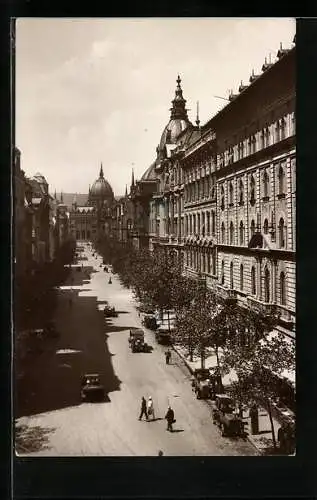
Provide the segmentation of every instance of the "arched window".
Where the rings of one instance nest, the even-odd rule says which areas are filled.
[[[263,197],[266,198],[269,196],[269,176],[266,170],[265,170],[263,174]]]
[[[207,261],[207,271],[209,275],[211,271],[210,260],[210,252],[208,251],[206,255]]]
[[[242,179],[240,179],[239,184],[239,203],[241,206],[244,202],[244,185]]]
[[[224,222],[222,222],[221,227],[221,242],[224,243],[225,243],[225,226]]]
[[[264,222],[263,226],[263,230],[264,234],[268,234],[268,219],[265,219]]]
[[[203,251],[201,255],[202,259],[201,258],[202,262],[202,272],[205,273],[206,269],[205,264],[206,266],[205,256],[205,252]]]
[[[205,226],[205,214],[203,211],[202,216],[202,236],[205,236],[206,229]]]
[[[265,267],[264,276],[264,286],[265,298],[265,302],[270,302],[270,273],[267,267]]]
[[[221,270],[221,283],[223,286],[225,281],[224,270],[224,262],[222,259]]]
[[[212,271],[213,275],[216,275],[216,252],[214,248],[212,251]]]
[[[255,180],[253,175],[251,175],[250,182],[250,202],[252,206],[255,202]]]
[[[233,263],[231,260],[230,267],[230,288],[232,289],[234,288],[234,284],[233,269]]]
[[[207,235],[210,235],[210,212],[207,212]]]
[[[221,190],[221,209],[224,210],[225,204],[225,197],[224,188],[222,185]]]
[[[279,188],[279,195],[284,194],[285,190],[285,175],[284,170],[282,166],[281,167],[280,165],[278,174]]]
[[[196,216],[194,213],[193,218],[193,233],[196,234]]]
[[[240,290],[243,291],[244,285],[244,271],[243,264],[241,264],[240,267]]]
[[[251,238],[255,233],[255,222],[252,218],[250,229],[251,233]]]
[[[200,214],[197,214],[197,233],[200,234],[200,228],[201,230],[200,223]]]
[[[231,220],[230,227],[230,243],[231,245],[234,244],[234,226],[232,221]]]
[[[284,248],[285,246],[285,227],[284,220],[282,217],[279,222],[279,244],[280,248]]]
[[[285,274],[286,273],[282,272],[280,274],[280,301],[281,305],[286,305],[286,293],[285,278]]]
[[[239,235],[240,245],[244,245],[244,226],[242,221],[240,221],[239,231]]]
[[[215,213],[213,210],[211,213],[212,218],[211,225],[212,236],[213,235],[215,235]]]
[[[233,205],[233,185],[231,181],[229,184],[229,204],[232,205]]]
[[[256,267],[252,266],[251,271],[251,291],[252,295],[256,295],[256,273],[255,268]]]

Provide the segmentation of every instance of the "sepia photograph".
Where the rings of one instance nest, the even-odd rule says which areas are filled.
[[[296,22],[295,18],[20,18],[11,21],[12,85],[14,89],[12,153],[12,213],[13,294],[12,315],[14,452],[17,457],[136,457],[265,456],[296,456]]]

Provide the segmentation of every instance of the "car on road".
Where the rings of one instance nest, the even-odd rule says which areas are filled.
[[[144,327],[152,330],[156,330],[157,326],[157,323],[156,318],[154,314],[147,314],[143,317],[142,322],[142,323]]]
[[[104,400],[105,394],[104,386],[101,383],[99,374],[95,373],[91,374],[85,374],[82,379],[81,386],[81,401],[100,401]]]
[[[192,388],[196,395],[197,399],[201,399],[202,398],[206,399],[211,397],[211,389],[210,376],[210,372],[208,368],[199,368],[194,370],[192,380]]]
[[[213,423],[219,426],[222,436],[244,436],[244,426],[243,421],[238,415],[236,411],[235,404],[232,398],[225,394],[217,394],[215,400],[212,405],[212,415]]]
[[[155,335],[156,339],[159,344],[167,345],[171,345],[172,343],[171,333],[169,329],[161,326],[155,331]]]
[[[105,305],[104,309],[104,313],[105,317],[118,317],[118,313],[115,309],[115,308],[108,305]]]
[[[132,352],[144,352],[146,349],[146,344],[144,338],[144,331],[141,329],[132,329],[131,328],[128,342]]]

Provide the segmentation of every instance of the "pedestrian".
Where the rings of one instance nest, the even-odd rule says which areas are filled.
[[[169,364],[171,359],[171,353],[169,349],[165,352],[166,364]]]
[[[176,419],[174,417],[174,412],[170,405],[168,408],[167,412],[165,416],[165,418],[167,421],[167,431],[173,432],[173,428],[172,426],[176,421]]]
[[[142,418],[144,414],[146,418],[146,420],[148,420],[147,407],[146,399],[145,399],[143,395],[141,402],[141,410],[139,418],[140,421]]]
[[[153,401],[151,395],[148,400],[147,406],[147,410],[148,418],[151,414],[153,420],[155,419],[155,415]]]

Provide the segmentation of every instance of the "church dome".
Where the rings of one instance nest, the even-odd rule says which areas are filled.
[[[185,107],[186,101],[183,97],[182,93],[182,89],[180,85],[181,81],[180,77],[178,75],[177,82],[177,87],[175,93],[175,97],[172,102],[171,115],[169,123],[166,126],[162,134],[159,146],[159,150],[163,151],[167,143],[168,144],[175,144],[179,135],[188,127],[191,123],[188,118],[187,111]]]
[[[141,178],[141,181],[153,181],[155,180],[157,176],[156,175],[155,168],[156,162],[153,162],[150,166],[144,173]]]
[[[93,184],[90,190],[89,196],[90,200],[94,201],[101,200],[110,199],[108,200],[113,200],[114,196],[113,190],[108,182],[104,177],[102,165],[101,166],[99,177]]]

